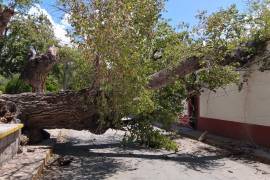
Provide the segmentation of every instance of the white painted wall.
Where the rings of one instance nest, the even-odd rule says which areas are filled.
[[[205,117],[217,119],[226,120],[259,125],[270,126],[270,71],[260,72],[255,69],[259,69],[254,65],[251,69],[252,72],[248,82],[240,92],[237,85],[230,85],[224,88],[219,88],[216,93],[206,90],[200,97],[200,116]]]

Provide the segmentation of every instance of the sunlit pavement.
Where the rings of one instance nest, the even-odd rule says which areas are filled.
[[[94,135],[86,131],[62,130],[51,130],[50,133],[58,139],[58,143],[54,146],[56,156],[73,157],[72,162],[66,166],[60,166],[55,163],[45,169],[43,179],[49,180],[54,179],[63,179],[67,180],[82,179],[88,179],[93,180],[98,179],[137,180],[176,180],[183,179],[206,180],[219,179],[226,180],[230,179],[249,180],[255,180],[259,179],[266,180],[270,179],[270,166],[265,164],[234,156],[229,152],[209,145],[186,138],[180,138],[176,140],[180,146],[180,151],[177,153],[158,150],[148,150],[136,147],[123,148],[120,143],[123,132],[119,131],[118,132],[110,130],[105,134],[100,136]]]

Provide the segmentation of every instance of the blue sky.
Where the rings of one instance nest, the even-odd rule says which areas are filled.
[[[195,15],[201,10],[206,10],[210,13],[216,11],[221,8],[225,8],[233,4],[237,5],[238,9],[243,10],[247,8],[247,4],[248,0],[168,0],[166,4],[166,10],[163,14],[163,18],[171,19],[170,24],[176,27],[181,22],[185,22],[191,25],[197,24],[196,23]],[[56,8],[56,0],[43,0],[41,4],[31,8],[30,11],[33,15],[40,11],[44,14],[46,14],[53,25],[54,32],[56,37],[64,44],[70,44],[70,38],[66,36],[66,31],[68,24],[66,20],[61,18],[64,14],[63,12]]]
[[[195,16],[198,12],[200,10],[206,10],[210,13],[219,10],[221,7],[225,8],[231,5],[232,4],[236,4],[239,10],[243,10],[247,8],[247,4],[248,0],[169,0],[166,4],[166,12],[162,14],[164,18],[171,19],[170,23],[175,26],[176,26],[180,23],[178,22],[183,22],[183,21],[192,25],[196,24],[197,20],[196,22]]]
[[[166,12],[163,13],[163,17],[169,19],[171,19],[171,24],[175,26],[180,22],[184,21],[192,25],[196,23],[196,20],[194,16],[196,15],[199,10],[206,10],[209,12],[213,12],[217,10],[222,7],[227,7],[232,4],[236,4],[239,9],[242,10],[246,8],[246,5],[248,0],[169,0],[166,4]],[[41,7],[42,7],[48,11],[52,16],[56,22],[59,21],[59,17],[61,13],[54,7],[55,3],[55,0],[43,0],[42,3]]]

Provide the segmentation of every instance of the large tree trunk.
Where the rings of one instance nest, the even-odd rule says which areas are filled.
[[[183,77],[188,74],[189,74],[199,69],[200,69],[200,58],[194,56],[183,60],[182,61],[179,65],[174,68],[170,69],[164,69],[152,75],[151,74],[150,80],[148,85],[150,89],[158,89],[164,87],[168,84],[169,84],[173,82],[177,79]]]
[[[30,134],[30,138],[32,142],[37,142],[40,138],[37,133],[42,129],[46,129],[63,128],[79,130],[88,130],[96,134],[100,134],[104,133],[107,129],[112,127],[108,119],[107,124],[102,124],[99,120],[99,114],[95,104],[96,104],[96,99],[99,95],[99,92],[89,89],[85,89],[78,92],[67,91],[54,94],[46,94],[46,95],[31,93],[26,93],[14,95],[0,95],[0,116],[5,117],[9,117],[13,114],[13,119],[10,118],[9,120],[16,120],[16,118],[20,119],[25,126],[25,130]]]

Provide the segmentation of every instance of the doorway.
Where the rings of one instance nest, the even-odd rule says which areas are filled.
[[[193,96],[189,98],[188,109],[189,122],[191,127],[195,129],[197,129],[197,125],[199,117],[199,96]]]

